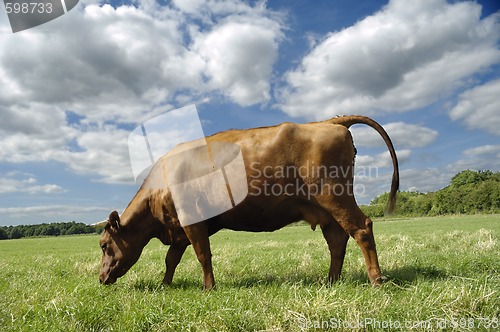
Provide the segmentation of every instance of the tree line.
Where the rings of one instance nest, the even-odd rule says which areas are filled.
[[[0,226],[0,240],[9,239],[17,239],[25,237],[44,236],[75,235],[73,234],[90,234],[95,233],[99,234],[102,230],[97,227],[87,225],[83,223],[79,223],[72,221],[73,222],[52,223],[46,224],[48,223],[33,225],[5,226]]]
[[[448,186],[435,192],[424,193],[414,192],[398,192],[396,216],[429,216],[453,214],[500,213],[500,172],[465,170],[455,175]],[[0,226],[0,240],[7,239],[17,239],[25,237],[42,236],[55,236],[64,235],[101,233],[103,227],[91,226],[73,221],[69,222],[32,225]],[[373,199],[369,205],[360,207],[370,217],[383,217],[388,199],[388,193],[384,193]]]
[[[470,170],[464,170],[453,177],[448,186],[435,192],[424,193],[414,192],[399,192],[397,198],[396,216],[431,216],[451,214],[500,213],[500,172],[493,172],[489,170],[476,171]],[[362,210],[370,217],[380,217],[384,216],[385,208],[388,198],[388,193],[384,193],[373,199],[369,206],[362,206]]]

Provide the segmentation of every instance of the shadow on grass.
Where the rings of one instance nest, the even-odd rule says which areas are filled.
[[[336,283],[330,284],[327,279],[327,275],[299,273],[277,274],[267,274],[258,275],[225,277],[215,281],[219,287],[240,288],[250,288],[264,286],[280,286],[284,285],[311,286],[323,287],[324,286],[335,286]],[[390,282],[400,286],[405,286],[416,281],[435,280],[446,279],[450,277],[444,270],[441,270],[434,266],[415,266],[409,265],[405,266],[383,271],[386,278],[386,282]],[[181,290],[185,290],[202,289],[203,281],[200,276],[199,280],[184,278],[175,279],[171,285],[163,285],[160,279],[141,279],[136,281],[132,286],[136,290],[151,292],[170,289]],[[338,283],[356,285],[369,285],[369,280],[365,271],[356,271],[358,272],[343,273]]]
[[[326,275],[317,275],[294,273],[296,274],[283,274],[277,275],[273,274],[269,274],[246,276],[242,276],[231,281],[225,283],[228,287],[243,288],[250,288],[260,286],[273,286],[288,285],[311,286],[321,286],[327,284],[327,280]]]
[[[449,278],[449,275],[443,270],[431,265],[427,266],[417,266],[409,265],[385,271],[385,274],[388,280],[399,286],[404,286],[413,283],[418,280],[420,281],[441,280]]]
[[[164,285],[161,281],[161,279],[139,279],[130,286],[136,290],[147,292],[155,292],[163,290],[174,289],[188,290],[195,289],[202,289],[203,281],[201,278],[200,280],[182,279],[180,278],[169,285]]]
[[[216,286],[226,288],[250,288],[264,286],[277,286],[286,284],[290,285],[311,286],[315,285],[320,286],[328,284],[326,276],[303,275],[299,274],[278,275],[266,274],[264,275],[240,276],[232,278],[229,282],[226,278],[216,279]],[[203,280],[200,275],[199,280],[179,278],[179,279],[174,278],[174,281],[169,285],[163,285],[160,279],[139,279],[130,286],[136,290],[147,292],[153,292],[170,289],[177,290],[190,290],[197,289],[201,290],[203,285]]]

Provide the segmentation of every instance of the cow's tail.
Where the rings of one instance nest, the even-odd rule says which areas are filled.
[[[353,116],[346,116],[333,118],[324,122],[335,124],[339,124],[344,126],[348,128],[355,124],[364,124],[369,126],[376,130],[382,137],[386,144],[389,150],[392,160],[394,170],[393,171],[392,181],[391,188],[389,195],[389,199],[387,207],[387,212],[390,213],[394,212],[396,204],[396,198],[397,192],[399,188],[399,171],[398,162],[395,150],[391,140],[387,133],[382,126],[375,121],[367,117],[363,116],[351,115]]]

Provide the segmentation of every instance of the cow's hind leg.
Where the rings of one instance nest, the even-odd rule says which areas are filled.
[[[355,239],[364,256],[369,278],[373,285],[380,285],[383,280],[380,269],[372,227],[372,221],[360,210],[355,201],[353,196],[349,196],[349,198],[344,198],[341,204],[337,204],[330,209],[329,209],[334,217],[345,231],[348,234]]]
[[[163,280],[163,284],[169,285],[172,281],[175,270],[181,259],[187,247],[188,243],[183,244],[172,244],[169,248],[166,257],[165,261],[166,265],[166,270],[165,275]]]
[[[331,257],[330,269],[329,274],[329,282],[333,282],[339,279],[340,277],[345,255],[347,242],[348,242],[349,236],[340,226],[335,220],[329,223],[321,226],[324,238],[327,242],[329,249]]]
[[[209,290],[215,287],[215,283],[214,278],[211,259],[212,255],[211,253],[207,226],[205,222],[197,222],[199,223],[192,224],[188,226],[183,227],[185,232],[193,247],[200,263],[201,264],[204,276],[204,289]]]

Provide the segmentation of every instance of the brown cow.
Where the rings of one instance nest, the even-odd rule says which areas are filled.
[[[139,258],[143,249],[152,238],[156,237],[164,244],[170,246],[166,256],[166,270],[163,283],[170,284],[177,266],[188,245],[192,244],[203,271],[204,279],[204,289],[212,289],[215,285],[212,266],[209,236],[224,228],[239,231],[274,231],[299,220],[307,221],[313,230],[319,224],[329,247],[331,258],[329,281],[336,281],[340,276],[349,236],[353,237],[361,249],[365,259],[369,279],[373,285],[379,285],[383,279],[379,265],[371,221],[359,208],[353,195],[353,172],[355,148],[348,128],[354,124],[365,124],[375,129],[383,138],[391,155],[394,169],[388,207],[389,212],[394,209],[396,195],[399,185],[398,161],[391,140],[383,128],[375,121],[363,116],[343,116],[320,122],[302,124],[284,123],[276,126],[242,130],[230,130],[206,137],[207,144],[232,143],[240,147],[244,162],[248,187],[248,195],[232,209],[206,220],[182,226],[175,208],[171,192],[166,185],[155,185],[162,170],[162,161],[169,156],[171,151],[158,160],[136,195],[120,217],[116,211],[111,212],[100,241],[102,252],[101,283],[111,284],[126,273]]]

